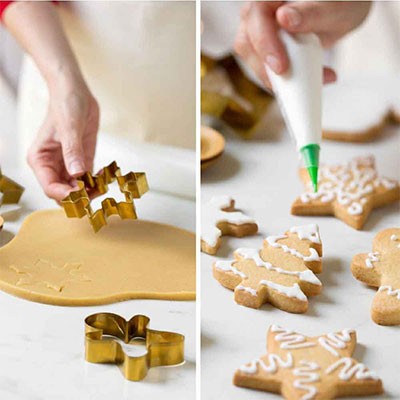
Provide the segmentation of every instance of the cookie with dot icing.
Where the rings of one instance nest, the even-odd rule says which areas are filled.
[[[206,204],[202,208],[201,243],[201,251],[215,256],[221,244],[221,236],[227,235],[228,236],[243,237],[257,233],[258,227],[254,219],[235,209],[235,200],[229,196],[215,196]]]
[[[309,225],[293,227],[283,235],[277,236],[270,236],[266,238],[262,249],[246,248],[239,248],[234,252],[235,260],[225,261],[216,261],[213,266],[213,275],[224,287],[234,290],[234,298],[237,303],[252,308],[258,308],[266,302],[285,311],[296,313],[303,313],[307,311],[308,305],[307,296],[317,295],[321,292],[322,284],[315,274],[322,271],[322,244],[317,225]]]
[[[353,142],[363,142],[373,140],[382,134],[389,120],[400,123],[400,75],[380,77],[374,76],[352,79],[348,79],[344,81],[325,86],[323,92],[322,124],[323,132],[323,138],[333,140]]]
[[[377,395],[383,392],[382,382],[375,373],[370,370],[363,364],[352,358],[356,345],[356,332],[350,329],[346,329],[340,332],[326,334],[321,336],[309,337],[279,326],[272,325],[268,331],[267,340],[267,353],[259,358],[240,367],[234,374],[233,382],[236,386],[276,393],[281,393],[284,398],[290,400],[328,400],[348,396]]]
[[[400,200],[400,188],[398,182],[390,179],[378,176],[373,156],[353,158],[349,163],[334,165],[322,165],[319,170],[318,187],[318,192],[314,193],[307,170],[303,168],[300,171],[300,177],[306,187],[306,191],[298,197],[292,205],[291,211],[293,215],[305,215],[309,216],[320,215],[333,215],[355,229],[362,229],[369,215],[373,209],[387,205]]]
[[[372,303],[371,314],[372,318],[377,324],[384,325],[400,325],[400,228],[390,228],[382,231],[377,234],[374,239],[371,253],[356,254],[353,258],[351,268],[354,277],[370,286],[377,287],[378,290]]]

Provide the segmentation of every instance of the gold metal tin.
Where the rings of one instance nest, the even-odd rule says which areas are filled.
[[[130,172],[122,177],[120,169],[115,161],[106,167],[97,175],[93,175],[89,172],[85,173],[82,177],[78,178],[78,182],[79,190],[72,192],[65,198],[61,202],[67,216],[71,218],[81,218],[87,215],[94,231],[98,231],[107,224],[106,218],[112,215],[118,215],[123,219],[137,219],[137,214],[133,199],[139,198],[148,191],[148,185],[145,173],[141,172]],[[95,197],[107,193],[108,189],[108,185],[115,181],[117,180],[120,190],[125,195],[125,201],[118,202],[113,198],[107,198],[102,201],[100,210],[93,211],[90,197]]]
[[[258,123],[262,119],[268,107],[273,100],[273,96],[248,79],[232,55],[217,60],[203,54],[201,60],[201,75],[203,79],[213,68],[222,67],[227,73],[235,91],[240,96],[251,105],[251,110],[247,109],[241,104],[233,98],[214,91],[201,89],[201,109],[202,113],[215,117],[225,122],[230,126],[244,138],[250,138],[253,134]]]
[[[95,363],[111,363],[119,366],[126,379],[133,381],[138,381],[144,378],[150,368],[160,366],[167,366],[179,364],[184,361],[184,336],[178,333],[155,330],[148,328],[150,320],[147,316],[141,315],[136,315],[128,321],[116,314],[108,313],[97,313],[89,316],[85,320],[85,358],[88,362]],[[146,354],[139,356],[131,356],[125,353],[122,347],[115,338],[117,338],[128,344],[134,339],[140,338],[145,340]],[[103,335],[110,335],[114,337],[105,337]]]
[[[3,195],[1,199],[0,204],[14,204],[18,203],[24,191],[24,187],[23,187],[0,172],[0,191]]]

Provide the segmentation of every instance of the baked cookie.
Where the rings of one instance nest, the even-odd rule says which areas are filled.
[[[351,358],[356,345],[356,331],[347,329],[340,332],[313,337],[309,337],[278,326],[272,325],[269,330],[267,337],[267,354],[239,368],[235,373],[233,383],[237,386],[277,393],[281,393],[285,399],[294,400],[327,400],[342,397],[381,394],[383,390],[382,381],[363,364]]]
[[[372,140],[382,134],[384,128],[389,120],[400,123],[400,75],[379,77],[374,76],[347,80],[335,83],[331,85],[326,85],[323,90],[323,103],[322,116],[323,138],[333,140],[353,142],[363,142]]]
[[[237,303],[249,307],[258,308],[265,303],[269,303],[276,307],[289,312],[298,313],[307,312],[308,304],[307,296],[317,295],[321,292],[322,284],[313,272],[318,273],[322,271],[322,245],[317,225],[313,224],[304,226],[293,227],[283,235],[266,237],[262,250],[250,248],[239,248],[234,253],[236,260],[215,262],[213,266],[213,275],[222,285],[234,291],[234,298]]]
[[[221,244],[221,236],[226,235],[238,237],[242,237],[255,234],[258,230],[258,226],[254,220],[240,211],[235,211],[235,200],[229,196],[217,196],[212,198],[209,202],[202,207],[202,213],[203,217],[201,231],[201,251],[213,255],[215,255]]]
[[[371,311],[372,319],[377,323],[381,325],[400,325],[400,228],[391,228],[380,232],[374,237],[372,252],[368,253],[358,254],[353,257],[351,268],[354,277],[359,280],[373,287],[379,287],[378,291],[374,298]]]
[[[365,223],[370,213],[374,209],[400,200],[400,188],[398,182],[386,178],[378,177],[373,156],[353,158],[348,164],[330,165],[320,166],[319,175],[318,192],[314,193],[306,168],[300,169],[300,177],[306,188],[306,192],[296,199],[292,206],[291,211],[292,215],[332,215],[340,219],[350,226],[356,229],[361,229]]]

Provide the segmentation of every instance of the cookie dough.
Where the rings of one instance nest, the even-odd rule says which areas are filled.
[[[167,225],[141,220],[121,220],[116,217],[110,217],[108,226],[95,234],[86,219],[72,219],[66,218],[63,210],[43,210],[34,212],[26,218],[17,236],[9,243],[0,249],[0,289],[17,296],[33,301],[56,305],[75,306],[97,305],[138,298],[145,299],[191,300],[195,297],[195,235],[187,231]]]

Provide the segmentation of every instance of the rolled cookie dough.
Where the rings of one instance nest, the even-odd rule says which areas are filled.
[[[62,210],[42,210],[34,212],[26,218],[17,236],[9,243],[0,249],[0,289],[17,296],[33,301],[57,305],[74,306],[103,304],[138,298],[180,300],[191,300],[195,298],[195,235],[187,231],[167,225],[141,220],[121,220],[116,217],[110,217],[107,227],[95,234],[86,219],[68,219]]]

